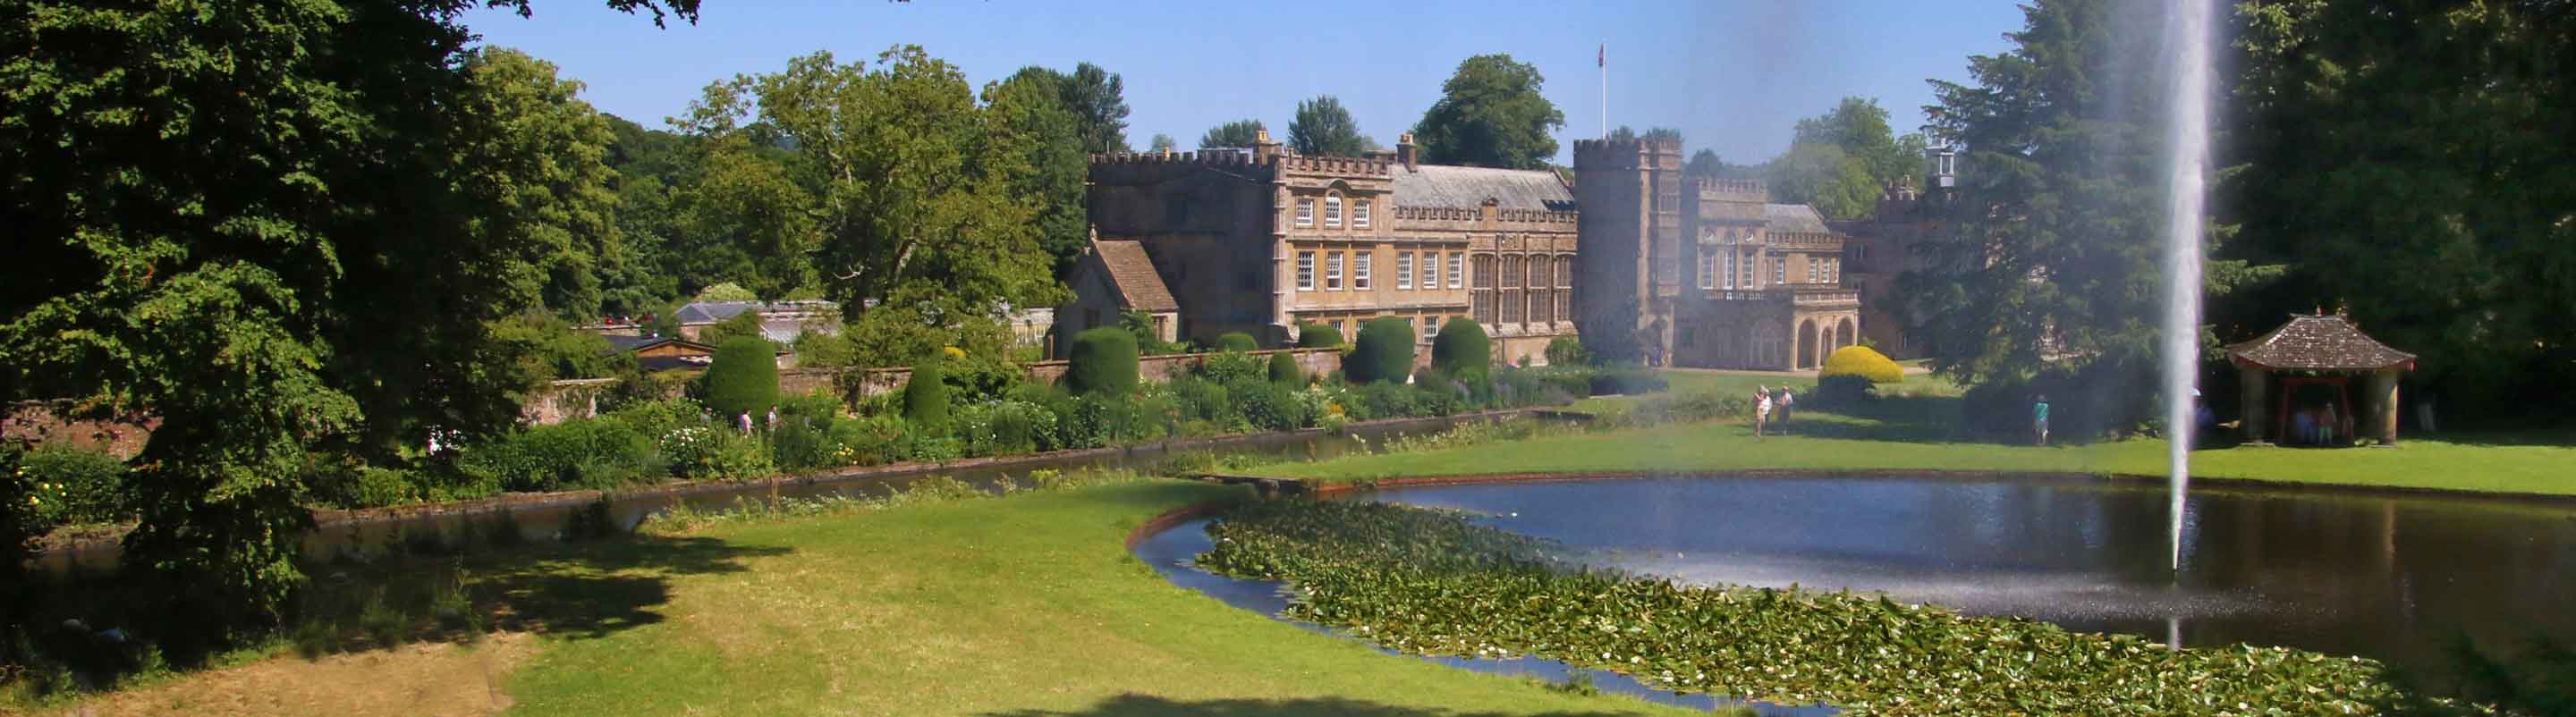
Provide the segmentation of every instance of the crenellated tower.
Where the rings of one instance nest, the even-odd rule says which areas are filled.
[[[1574,147],[1576,179],[1574,193],[1581,208],[1575,312],[1585,333],[1605,351],[1631,354],[1655,365],[1667,364],[1673,344],[1676,303],[1685,266],[1683,212],[1686,190],[1681,172],[1683,159],[1678,141],[1653,138],[1636,140],[1576,140]]]

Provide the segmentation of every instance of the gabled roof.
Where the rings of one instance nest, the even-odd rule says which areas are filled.
[[[1442,165],[1419,165],[1410,169],[1399,167],[1392,170],[1395,200],[1398,206],[1478,209],[1488,197],[1494,199],[1501,210],[1568,211],[1576,208],[1574,197],[1554,172],[1538,170],[1518,170]]]
[[[1764,206],[1767,229],[1772,232],[1826,233],[1830,231],[1821,216],[1812,206],[1804,204],[1787,204],[1771,203]]]
[[[2226,347],[2228,354],[2237,362],[2274,370],[2329,371],[2370,371],[2398,367],[2411,368],[2416,356],[2387,346],[2366,335],[2342,315],[2294,315],[2289,322],[2259,338]]]
[[[1094,242],[1094,251],[1107,271],[1107,279],[1130,309],[1151,312],[1171,312],[1179,310],[1177,302],[1153,266],[1150,256],[1141,242],[1130,240],[1103,240]]]

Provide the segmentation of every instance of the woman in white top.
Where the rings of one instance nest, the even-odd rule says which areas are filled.
[[[1764,428],[1770,416],[1773,406],[1770,392],[1767,387],[1759,387],[1754,402],[1754,428],[1757,438],[1764,436]]]

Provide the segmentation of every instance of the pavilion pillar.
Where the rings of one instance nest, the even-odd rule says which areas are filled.
[[[2369,377],[2367,396],[2374,406],[2372,413],[2377,424],[2374,428],[2379,445],[2392,446],[2396,444],[2399,418],[2398,370],[2393,367],[2374,371]]]
[[[2249,443],[2268,443],[2267,432],[2271,425],[2268,394],[2269,372],[2261,367],[2248,364],[2239,364],[2241,393],[2242,391],[2240,430],[2243,440]]]

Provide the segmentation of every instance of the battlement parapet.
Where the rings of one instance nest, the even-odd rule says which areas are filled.
[[[1761,180],[1741,179],[1721,179],[1709,178],[1697,180],[1697,194],[1702,200],[1719,201],[1735,201],[1768,202],[1767,186]]]
[[[1495,219],[1502,223],[1551,225],[1569,229],[1579,222],[1580,212],[1572,210],[1496,210]],[[1483,219],[1483,212],[1479,209],[1448,207],[1399,206],[1394,209],[1396,219],[1412,221],[1477,221]]]
[[[1615,139],[1578,139],[1573,143],[1576,169],[1606,169],[1677,168],[1682,150],[1680,141],[1670,138],[1640,138],[1631,140]]]
[[[1391,176],[1391,163],[1385,160],[1370,158],[1314,157],[1286,155],[1276,158],[1277,166],[1284,170],[1328,174],[1348,175]]]
[[[1251,153],[1232,149],[1211,149],[1192,152],[1126,152],[1098,153],[1087,155],[1090,164],[1131,164],[1247,165],[1259,163]]]

